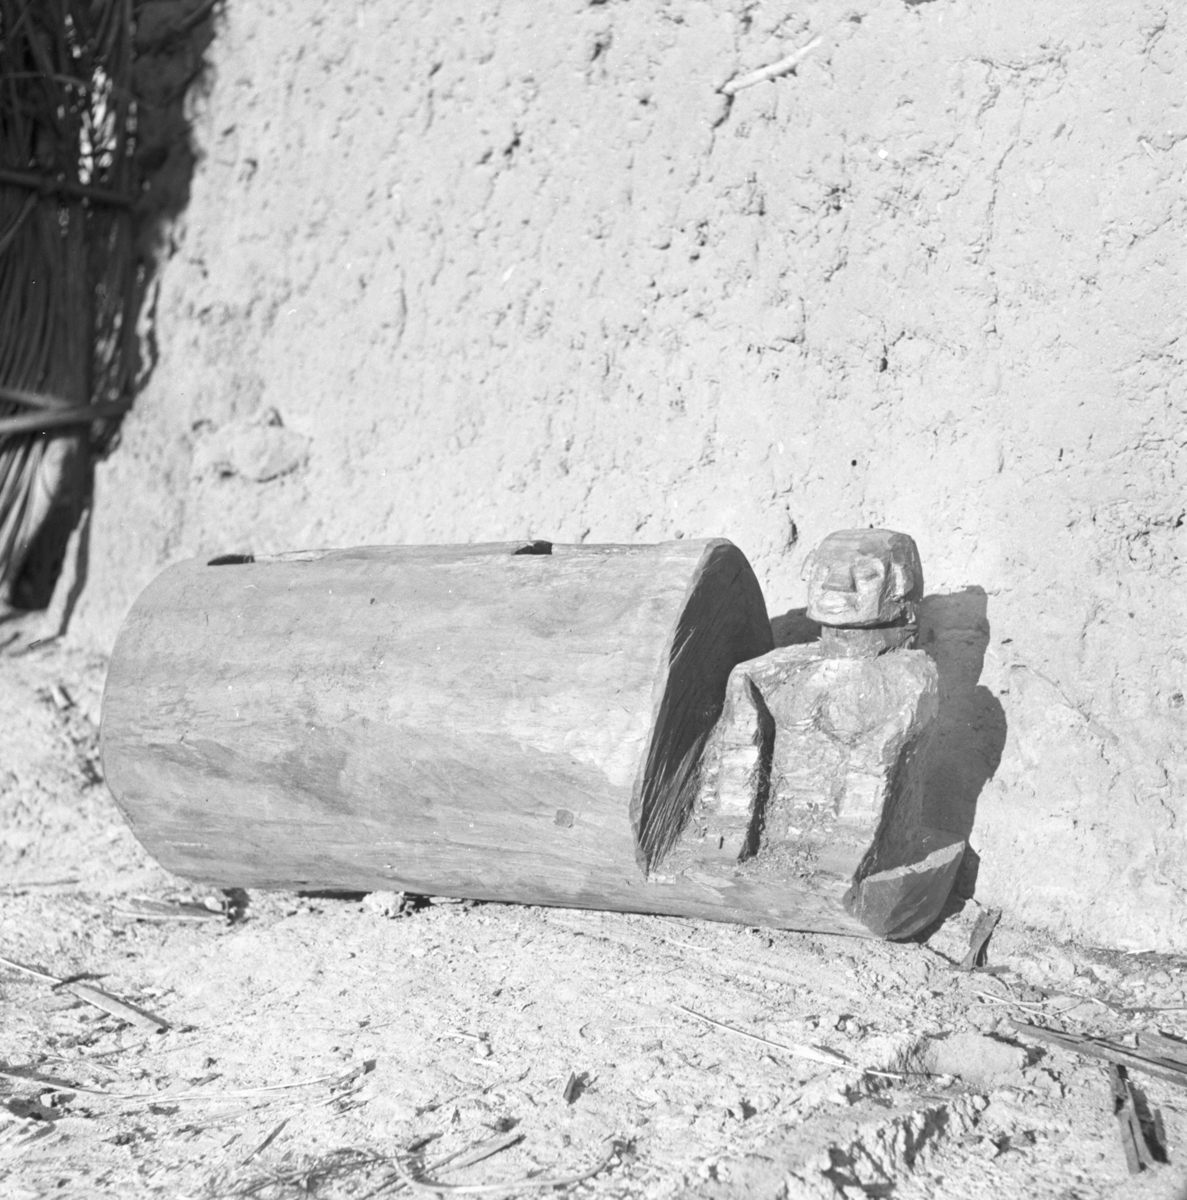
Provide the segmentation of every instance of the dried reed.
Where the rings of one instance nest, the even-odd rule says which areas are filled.
[[[130,402],[135,364],[136,265],[132,250],[133,159],[136,111],[131,91],[133,0],[0,0],[0,603],[7,601],[33,542],[54,505],[77,504],[92,454],[105,450]]]

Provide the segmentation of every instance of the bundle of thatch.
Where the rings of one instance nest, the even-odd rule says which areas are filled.
[[[130,404],[135,361],[136,266],[132,252],[133,161],[135,110],[131,92],[133,0],[0,0],[0,605],[8,602],[32,545],[53,511],[78,507],[84,500],[91,457],[113,436],[118,417]]]

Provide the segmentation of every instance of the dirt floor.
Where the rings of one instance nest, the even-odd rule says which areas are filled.
[[[47,645],[0,659],[0,714],[6,733],[1,775],[0,956],[83,987],[72,990],[9,965],[0,965],[0,1172],[6,1196],[384,1196],[406,1191],[451,1194],[550,1194],[545,1181],[586,1176],[569,1194],[603,1197],[1166,1197],[1187,1195],[1187,1092],[1136,1070],[1130,1075],[1170,1162],[1129,1175],[1106,1065],[1018,1034],[1015,1020],[1141,1044],[1151,1031],[1187,1036],[1187,960],[1099,952],[1050,940],[1003,921],[988,944],[987,970],[957,970],[980,910],[973,900],[922,943],[897,945],[688,921],[382,895],[213,894],[167,874],[145,857],[105,791],[96,749],[104,661]],[[123,1018],[106,1010],[103,993],[135,1007]]]

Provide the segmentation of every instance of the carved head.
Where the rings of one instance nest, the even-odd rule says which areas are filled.
[[[883,529],[856,529],[835,532],[826,537],[805,562],[803,576],[809,583],[807,616],[827,626],[870,626],[891,624],[902,620],[914,622],[916,604],[923,595],[923,575],[918,551],[913,539],[905,534]]]

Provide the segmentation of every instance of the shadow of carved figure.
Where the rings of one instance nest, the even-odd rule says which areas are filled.
[[[919,608],[919,631],[917,643],[937,664],[941,702],[934,732],[923,802],[925,820],[967,840],[974,826],[979,795],[1000,764],[1007,733],[1005,713],[1000,701],[979,681],[990,636],[986,591],[975,585],[947,595],[926,595]],[[974,879],[958,881],[958,890],[971,896]]]
[[[918,607],[923,595],[923,573],[915,542],[907,535],[887,530],[845,530],[828,536],[805,563],[809,605],[789,626],[802,635],[809,621],[819,623],[820,639],[787,644],[733,669],[721,722],[704,762],[700,797],[694,818],[702,854],[708,858],[780,860],[786,870],[805,876],[827,875],[846,881],[846,906],[874,932],[891,937],[907,937],[935,916],[948,894],[964,848],[961,838],[931,824],[925,811],[928,753],[941,695],[940,673],[931,657],[913,648]]]

